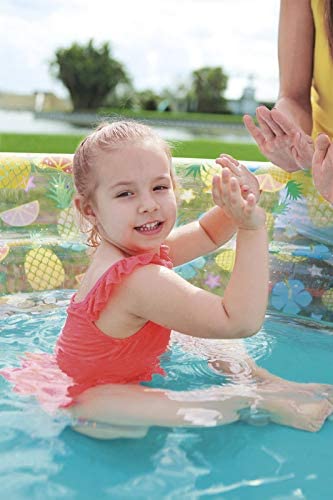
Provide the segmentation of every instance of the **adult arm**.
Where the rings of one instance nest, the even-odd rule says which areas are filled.
[[[310,0],[281,0],[280,7],[279,32],[278,45],[279,75],[280,83],[279,96],[275,106],[280,111],[290,120],[302,129],[306,134],[311,135],[312,127],[312,112],[310,98],[311,86],[313,74],[314,30],[314,26]]]
[[[261,151],[268,159],[288,172],[311,168],[314,147],[310,136],[312,128],[312,112],[310,99],[311,85],[313,73],[313,56],[314,28],[310,0],[281,0],[279,31],[279,56],[280,86],[279,95],[275,108],[271,111],[264,106],[258,107],[256,112],[258,127],[249,115],[244,115],[244,124],[257,143]]]

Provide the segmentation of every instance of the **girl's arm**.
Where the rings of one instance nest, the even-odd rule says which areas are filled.
[[[267,304],[268,290],[268,245],[264,211],[257,206],[253,195],[249,195],[247,201],[243,200],[236,178],[230,178],[230,170],[226,167],[222,172],[222,183],[218,185],[219,179],[214,178],[214,200],[220,198],[220,203],[224,205],[226,212],[238,227],[236,249],[236,259],[234,268],[223,298],[192,285],[170,270],[156,265],[149,265],[138,269],[123,282],[121,291],[127,313],[139,318],[152,321],[174,330],[193,336],[208,338],[238,338],[250,336],[259,330],[263,321]]]

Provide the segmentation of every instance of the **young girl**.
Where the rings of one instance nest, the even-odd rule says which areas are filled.
[[[198,338],[233,339],[251,336],[259,330],[264,318],[268,292],[268,253],[264,211],[255,203],[258,190],[255,178],[235,161],[225,156],[217,160],[223,167],[221,177],[214,176],[212,193],[216,206],[197,221],[173,230],[176,219],[175,177],[171,163],[171,153],[166,143],[147,126],[133,122],[120,121],[101,126],[81,143],[74,156],[73,171],[77,192],[74,202],[81,215],[91,224],[89,243],[96,248],[89,267],[69,306],[67,319],[56,345],[53,372],[59,374],[50,396],[50,385],[39,398],[45,401],[45,392],[75,419],[74,429],[87,435],[102,438],[143,436],[150,425],[189,426],[225,424],[239,419],[241,409],[250,408],[268,410],[273,421],[309,430],[318,430],[332,410],[330,387],[321,385],[281,384],[279,377],[259,374],[266,383],[256,387],[241,383],[197,391],[173,391],[149,388],[139,384],[150,380],[154,374],[165,374],[158,359],[167,350],[171,329]],[[191,285],[170,269],[212,251],[227,241],[236,230],[237,234],[235,266],[223,298]],[[44,365],[37,355],[30,355],[21,369],[3,371],[4,375],[15,383],[19,392],[32,393],[31,384],[21,382],[28,379],[30,366],[36,379],[36,367]],[[44,382],[39,385],[39,393],[46,387]]]

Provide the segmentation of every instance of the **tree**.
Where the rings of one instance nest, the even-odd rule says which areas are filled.
[[[196,111],[200,112],[221,113],[227,111],[227,106],[226,101],[223,96],[223,94],[227,87],[228,77],[223,71],[221,67],[204,67],[192,72],[192,81],[191,98],[196,100]]]
[[[104,106],[108,108],[123,109],[135,109],[137,101],[136,96],[136,91],[131,83],[119,83],[116,88],[110,91],[104,102]]]
[[[154,111],[158,109],[158,105],[160,100],[161,100],[160,96],[150,89],[146,89],[146,90],[136,92],[136,96],[137,100],[140,107],[140,109]]]
[[[108,43],[102,44],[100,48],[95,48],[91,39],[87,45],[81,45],[74,43],[68,48],[59,48],[55,54],[55,60],[51,62],[51,68],[57,78],[67,87],[73,103],[74,110],[88,110],[95,109],[102,105],[107,95],[114,90],[119,83],[129,83],[130,80],[122,64],[112,57],[110,47]]]

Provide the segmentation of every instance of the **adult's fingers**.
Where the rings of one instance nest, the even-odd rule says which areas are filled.
[[[329,137],[325,134],[319,134],[315,142],[316,150],[325,151],[325,153],[330,145],[330,141]]]
[[[325,183],[329,193],[327,197],[326,198],[332,205],[333,203],[333,147],[332,143],[331,143],[327,151],[326,157],[323,166],[324,167]]]
[[[315,174],[315,170],[319,169],[320,170],[322,168],[324,160],[330,146],[330,140],[328,136],[324,134],[320,134],[317,138],[316,142],[315,143],[315,147],[312,164],[314,171],[314,176]]]
[[[294,134],[298,131],[298,127],[281,112],[274,108],[271,111],[271,116],[272,118],[284,133],[288,135],[292,135]]]
[[[285,135],[284,132],[278,124],[274,120],[271,115],[271,111],[264,106],[257,107],[256,115],[259,123],[263,130],[264,135],[268,134],[267,135],[267,140],[271,140],[277,137],[281,137]]]
[[[317,138],[313,163],[313,181],[320,194],[329,202],[333,205],[333,147],[329,138],[326,135],[322,134]]]
[[[243,120],[243,122],[246,128],[252,137],[254,138],[258,145],[261,150],[264,147],[265,143],[265,138],[262,132],[255,124],[252,118],[248,115],[244,115]]]
[[[312,138],[303,132],[302,131],[295,134],[297,138],[295,142],[295,146],[297,150],[299,158],[298,165],[304,170],[311,169],[312,165],[314,151],[314,147]]]
[[[260,129],[266,141],[270,141],[274,140],[275,136],[275,135],[271,129],[261,115],[258,109],[257,108],[256,114],[259,126],[260,126]]]

